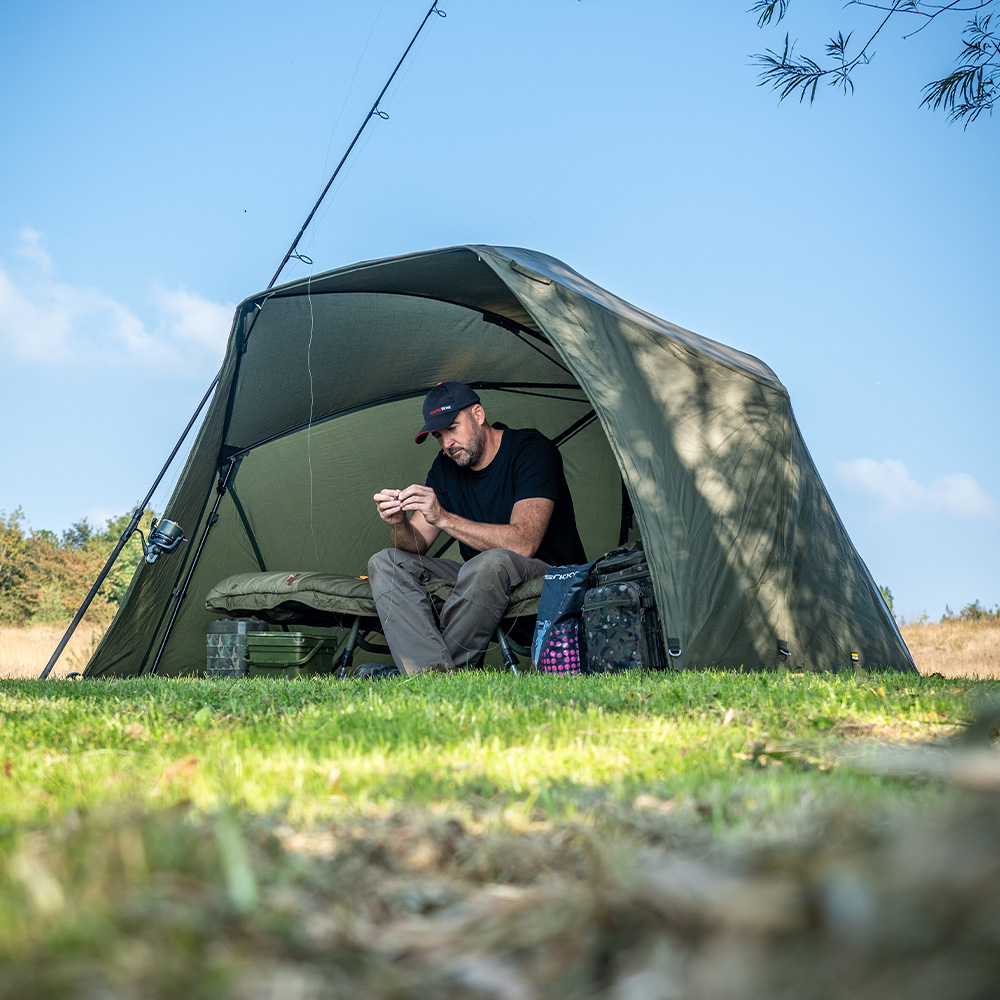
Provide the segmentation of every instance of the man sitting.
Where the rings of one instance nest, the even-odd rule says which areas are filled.
[[[407,674],[478,666],[506,606],[511,590],[526,580],[543,576],[548,565],[582,563],[585,558],[559,450],[536,429],[510,429],[501,423],[489,424],[478,395],[464,383],[445,382],[430,390],[423,404],[424,426],[414,439],[419,445],[430,433],[441,447],[423,486],[414,484],[402,489],[383,489],[373,497],[380,517],[391,526],[391,547],[372,556],[368,568],[376,608],[395,663]],[[464,562],[424,555],[442,530],[457,540]],[[455,580],[455,589],[436,618],[425,587],[435,580]],[[367,669],[367,675],[391,672]]]

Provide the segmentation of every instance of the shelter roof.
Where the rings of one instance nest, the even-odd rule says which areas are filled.
[[[786,390],[772,369],[758,358],[675,325],[637,307],[597,285],[561,261],[546,254],[522,248],[472,244],[446,248],[357,263],[290,282],[247,298],[245,306],[280,297],[359,292],[391,293],[439,300],[508,319],[525,329],[542,333],[524,304],[502,278],[505,268],[545,284],[554,282],[629,321],[653,331],[698,354],[710,356],[718,362],[768,384],[787,395]]]

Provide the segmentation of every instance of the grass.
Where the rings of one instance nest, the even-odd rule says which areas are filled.
[[[1000,623],[994,619],[971,621],[952,619],[939,622],[902,623],[900,630],[919,671],[926,675],[940,673],[945,677],[1000,678]],[[39,625],[23,627],[0,627],[0,678],[38,678],[65,630],[64,626]],[[62,676],[71,671],[82,671],[102,632],[102,625],[87,625],[86,621],[74,635],[56,667],[54,676]]]
[[[952,619],[944,621],[903,623],[900,630],[919,671],[927,676],[938,672],[947,677],[1000,678],[1000,623],[995,620],[967,621]],[[65,630],[64,626],[43,626],[11,627],[0,627],[0,678],[38,678]],[[102,626],[89,626],[85,623],[74,635],[56,667],[54,676],[62,676],[71,671],[82,671],[101,634]]]
[[[745,820],[763,789],[768,800],[794,802],[807,789],[851,785],[855,772],[833,762],[834,755],[861,736],[905,741],[951,734],[971,713],[981,685],[922,678],[712,674],[687,673],[673,676],[623,675],[599,679],[463,675],[367,685],[319,679],[293,681],[141,679],[83,683],[7,682],[0,695],[7,791],[0,821],[34,824],[56,820],[70,809],[136,799],[167,806],[183,800],[207,811],[222,805],[262,813],[279,812],[295,824],[310,824],[348,810],[385,811],[409,805],[441,807],[477,818],[519,810],[526,819],[540,811],[559,821],[605,803],[624,803],[642,793],[687,802],[734,802],[733,822]],[[782,770],[781,781],[769,782],[767,771]]]
[[[617,997],[694,996],[714,998],[863,996],[877,981],[909,984],[887,996],[937,997],[946,974],[948,997],[995,996],[1000,979],[992,886],[1000,876],[1000,795],[969,792],[922,767],[919,747],[953,745],[998,690],[996,682],[929,676],[698,673],[571,678],[485,673],[383,681],[174,679],[0,681],[0,1000],[21,996],[200,997]],[[893,747],[913,750],[904,767],[875,765],[858,755]],[[1000,788],[996,754],[984,743],[990,781]]]

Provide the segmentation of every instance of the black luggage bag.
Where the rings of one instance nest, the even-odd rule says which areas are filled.
[[[586,655],[585,671],[589,673],[616,672],[632,668],[664,670],[672,668],[671,657],[680,655],[679,641],[670,639],[670,657],[665,647],[648,566],[640,542],[631,548],[616,550],[596,562],[591,574],[590,585],[584,597],[582,618]]]

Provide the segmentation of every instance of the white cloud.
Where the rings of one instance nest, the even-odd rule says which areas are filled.
[[[955,473],[936,478],[926,486],[913,478],[903,462],[889,459],[882,461],[866,458],[838,463],[835,470],[836,478],[846,487],[874,498],[891,512],[904,513],[932,512],[973,519],[990,519],[1000,513],[1000,505],[984,491],[972,475],[965,473]]]
[[[94,507],[85,511],[79,520],[87,520],[93,527],[103,530],[110,519],[121,516],[122,510],[115,511],[105,507]]]
[[[42,233],[30,228],[26,228],[21,231],[21,241],[17,249],[18,256],[25,258],[46,272],[51,271],[51,258],[42,246]]]
[[[161,328],[164,338],[171,342],[196,346],[218,354],[221,361],[235,309],[232,305],[214,303],[182,289],[169,290],[157,286],[155,293],[155,300],[162,319]]]
[[[145,364],[154,359],[158,370],[197,371],[200,375],[221,361],[235,306],[211,302],[183,289],[153,288],[154,318],[149,326],[126,306],[98,289],[75,286],[58,280],[39,232],[25,228],[15,254],[25,263],[15,274],[0,264],[0,349],[6,355],[49,366],[80,364]]]

